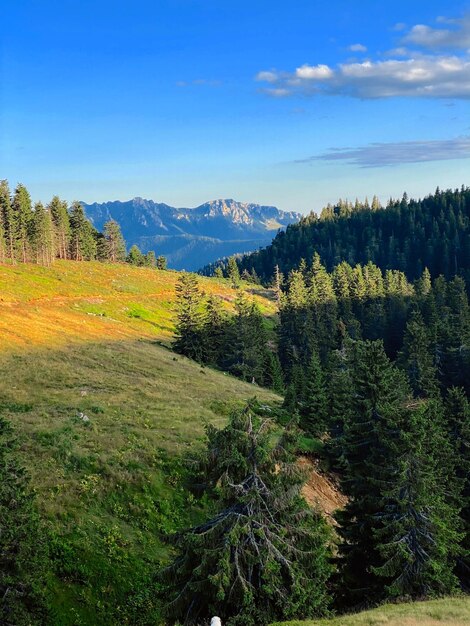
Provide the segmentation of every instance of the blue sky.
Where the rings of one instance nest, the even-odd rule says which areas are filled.
[[[331,1],[127,0],[3,0],[0,51],[0,177],[28,185],[34,200],[46,201],[56,192],[68,200],[100,201],[141,196],[179,206],[191,206],[222,196],[306,212],[338,199],[377,194],[384,199],[402,194],[425,195],[438,185],[444,188],[470,184],[470,1]]]

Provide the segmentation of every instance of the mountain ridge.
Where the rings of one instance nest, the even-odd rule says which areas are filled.
[[[210,262],[229,255],[249,252],[270,243],[276,232],[299,220],[302,214],[292,211],[283,211],[274,206],[240,202],[233,199],[215,199],[192,208],[183,207],[179,208],[137,196],[131,200],[123,201],[117,200],[100,203],[82,203],[87,216],[97,229],[102,229],[105,222],[112,218],[120,224],[128,246],[136,244],[145,252],[154,248],[157,253],[167,256],[170,268],[195,270]]]

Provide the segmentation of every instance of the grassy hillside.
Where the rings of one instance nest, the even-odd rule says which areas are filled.
[[[50,268],[34,265],[0,266],[0,350],[31,346],[61,346],[72,342],[97,341],[113,341],[132,338],[143,338],[168,340],[173,330],[173,313],[175,297],[175,285],[179,274],[171,271],[159,271],[127,265],[108,265],[96,262],[82,263],[67,261],[58,261]],[[235,290],[231,289],[228,281],[200,277],[201,290],[221,296],[229,309],[236,295]],[[273,314],[275,309],[273,301],[267,298],[268,293],[259,288],[252,294],[265,315]],[[251,287],[244,287],[247,291],[252,292]]]
[[[272,626],[419,626],[467,626],[470,622],[470,598],[465,596],[460,598],[449,598],[431,601],[402,604],[393,604],[385,605],[379,608],[352,615],[329,619],[310,621],[297,621],[285,622]]]
[[[62,262],[48,268],[33,266],[0,267],[0,412],[13,423],[20,438],[22,459],[30,472],[39,507],[51,531],[53,553],[60,566],[57,572],[49,574],[48,589],[54,612],[54,625],[158,624],[153,573],[168,553],[161,536],[198,519],[201,507],[184,488],[185,470],[181,463],[182,454],[198,446],[206,422],[222,423],[232,408],[255,394],[264,402],[274,404],[280,399],[271,393],[196,364],[173,353],[166,347],[172,334],[176,273],[102,264]],[[203,289],[221,295],[229,309],[236,293],[223,281],[201,279]],[[261,294],[256,296],[265,313],[273,312],[273,304]]]

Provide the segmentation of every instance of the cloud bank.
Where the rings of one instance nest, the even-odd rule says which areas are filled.
[[[373,143],[366,146],[355,148],[335,148],[325,153],[294,161],[297,163],[308,163],[320,160],[325,161],[345,161],[363,168],[391,166],[406,163],[416,163],[445,160],[470,158],[470,135],[446,140],[433,140],[380,143]]]
[[[345,95],[358,98],[418,97],[433,98],[470,98],[470,16],[460,19],[440,18],[439,22],[446,26],[436,28],[418,23],[401,36],[398,47],[388,53],[392,58],[369,59],[362,62],[345,62],[333,67],[322,63],[301,65],[293,71],[265,70],[258,73],[255,80],[265,84],[261,91],[274,97],[284,97],[296,94],[314,96],[319,94],[334,95]],[[361,44],[354,44],[348,49],[364,53],[367,49]]]

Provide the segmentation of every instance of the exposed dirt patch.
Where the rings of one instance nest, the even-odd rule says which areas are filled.
[[[334,476],[328,476],[320,472],[318,466],[318,461],[302,455],[299,459],[299,464],[307,474],[308,478],[302,490],[302,494],[310,505],[316,505],[324,512],[331,523],[335,523],[333,516],[334,511],[344,507],[347,501],[346,496],[341,493],[335,480]]]

